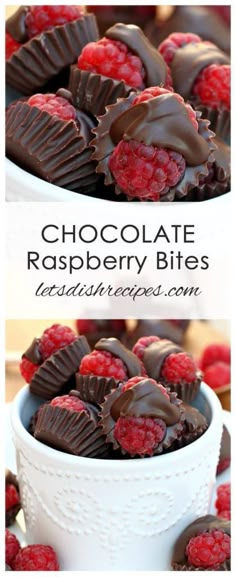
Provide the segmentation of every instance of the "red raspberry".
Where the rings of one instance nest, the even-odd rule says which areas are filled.
[[[198,35],[190,33],[185,33],[178,32],[170,34],[159,46],[158,49],[165,61],[169,65],[172,61],[174,56],[177,49],[190,43],[198,43],[202,41]]]
[[[76,327],[79,334],[84,334],[84,335],[93,333],[97,331],[96,323],[94,320],[78,319],[76,321]]]
[[[34,106],[41,110],[46,112],[52,116],[56,116],[63,120],[67,121],[76,119],[76,111],[74,107],[69,103],[67,99],[63,98],[54,94],[35,94],[28,99],[28,103],[30,106]]]
[[[56,554],[52,547],[47,545],[36,544],[34,545],[30,545],[21,549],[14,560],[12,566],[14,571],[59,571],[60,569]]]
[[[27,383],[30,383],[36,371],[38,370],[39,366],[33,363],[25,357],[23,357],[21,361],[19,366],[20,372],[22,376]]]
[[[145,336],[138,339],[138,340],[133,347],[132,351],[142,362],[144,354],[146,348],[151,344],[155,342],[157,342],[161,339],[157,336]]]
[[[209,345],[204,349],[200,363],[200,368],[203,370],[210,365],[218,361],[222,361],[225,363],[230,364],[230,359],[231,355],[230,346],[227,344],[218,343],[214,343]]]
[[[177,94],[179,93],[174,93],[166,88],[165,88],[157,86],[155,87],[151,87],[144,90],[136,97],[132,103],[132,105],[138,104],[140,103],[159,96],[163,94],[168,94],[171,92],[172,95],[176,97],[176,98],[180,103],[185,104],[185,106],[187,110],[189,118],[193,125],[196,130],[198,131],[198,123],[196,119],[196,113],[193,109],[191,105],[184,102],[184,100],[181,95]]]
[[[80,366],[79,373],[85,375],[94,375],[108,377],[113,377],[118,380],[127,380],[127,370],[122,360],[117,357],[113,356],[110,352],[106,351],[98,351],[94,350],[92,353],[85,355],[82,359]]]
[[[16,41],[8,32],[6,32],[5,37],[5,55],[6,59],[9,59],[15,51],[16,52],[21,46],[21,44]]]
[[[103,75],[107,77],[119,80],[122,80],[130,86],[137,88],[143,88],[144,84],[145,71],[143,67],[141,59],[136,55],[129,51],[128,47],[122,42],[108,39],[104,37],[97,42],[90,42],[84,47],[78,59],[78,68]]]
[[[203,374],[203,379],[205,383],[209,385],[213,389],[217,389],[223,386],[229,385],[231,377],[230,369],[229,365],[223,362],[219,361],[214,363],[206,368]]]
[[[70,6],[62,5],[57,5],[53,6],[47,5],[40,5],[38,6],[30,6],[28,11],[26,15],[25,22],[26,27],[29,38],[37,35],[44,31],[48,30],[55,26],[60,26],[68,22],[73,21],[79,19],[83,17],[83,6],[69,5]]]
[[[230,110],[230,80],[231,70],[230,65],[211,64],[213,65],[205,67],[199,75],[192,89],[192,94],[198,97],[201,103],[216,109],[222,106],[229,110]]]
[[[20,499],[19,498],[19,494],[14,484],[8,484],[6,485],[5,496],[5,505],[6,511],[7,511],[19,503]]]
[[[227,559],[230,558],[230,546],[231,540],[229,535],[219,530],[213,530],[215,531],[202,533],[195,537],[191,538],[186,548],[186,556],[187,556],[189,565],[193,565],[194,567],[211,568],[216,568]]]
[[[194,361],[191,356],[184,352],[180,352],[180,353],[168,355],[165,360],[162,366],[161,372],[161,376],[166,380],[173,383],[178,383],[181,381],[188,383],[192,383],[196,378],[196,366]]]
[[[63,396],[55,397],[50,403],[51,406],[58,406],[66,409],[73,412],[80,412],[84,410],[85,410],[85,406],[84,402],[79,399],[78,397],[71,395],[61,395]]]
[[[40,339],[40,352],[44,361],[46,359],[53,354],[58,350],[70,344],[77,338],[75,332],[69,327],[58,324],[55,324],[45,330],[42,335]]]
[[[122,387],[122,391],[124,392],[129,389],[136,385],[145,379],[144,378],[143,376],[135,376],[127,381]],[[155,380],[148,377],[147,377],[150,382],[158,387],[164,395],[169,401],[169,396],[165,387],[161,384],[156,382]]]
[[[159,419],[140,417],[121,417],[117,421],[114,430],[114,437],[123,449],[131,455],[137,455],[142,456],[147,455],[151,456],[158,445],[164,438],[166,433],[166,427],[165,422]]]
[[[20,544],[15,535],[12,533],[7,529],[5,529],[5,550],[6,564],[10,566],[11,567],[14,560],[16,556],[20,549]]]
[[[186,165],[185,160],[182,155],[174,151],[152,146],[147,146],[134,140],[127,141],[121,140],[114,149],[109,160],[109,167],[117,183],[124,193],[131,198],[137,198],[143,201],[151,200],[156,201],[160,200],[160,196],[165,194],[182,179]]]
[[[218,514],[222,512],[223,511],[230,511],[231,505],[231,487],[230,483],[225,483],[218,486],[217,491],[217,498],[215,504],[216,509]]]
[[[221,511],[217,516],[220,518],[227,520],[230,520],[231,518],[231,512],[228,510],[224,510],[226,511]]]

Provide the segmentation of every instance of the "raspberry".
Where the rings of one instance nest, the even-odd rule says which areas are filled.
[[[230,466],[231,462],[231,458],[230,457],[226,457],[223,459],[219,461],[217,468],[217,475],[218,475],[224,471]]]
[[[221,511],[217,516],[220,518],[227,520],[230,520],[231,518],[231,512],[228,510],[224,510],[226,511]]]
[[[217,498],[215,504],[216,509],[218,514],[224,511],[230,511],[231,505],[231,487],[230,483],[225,483],[218,486],[217,491]]]
[[[40,339],[40,352],[44,360],[48,358],[58,350],[70,344],[77,338],[75,332],[69,327],[58,324],[55,324],[45,330],[42,335]]]
[[[76,322],[76,327],[80,335],[81,334],[89,334],[97,331],[96,322],[93,320],[89,320],[77,319]]]
[[[38,370],[39,366],[33,363],[25,357],[23,357],[20,363],[19,368],[22,376],[27,383],[30,383],[36,371]]]
[[[11,567],[14,560],[16,556],[20,549],[20,544],[15,535],[12,533],[7,529],[5,529],[5,550],[6,564],[10,566]]]
[[[123,385],[122,390],[124,392],[144,380],[144,377],[142,376],[136,376],[130,379]],[[155,380],[148,377],[147,377],[149,382],[153,383],[155,385],[161,390],[165,397],[169,400],[169,396],[165,387],[161,384],[156,382]]]
[[[177,383],[183,380],[184,382],[188,383],[192,383],[196,378],[196,366],[194,361],[192,357],[184,352],[174,354],[170,354],[165,360],[162,366],[161,372],[161,376],[168,381],[173,383]]]
[[[200,368],[203,370],[210,365],[218,361],[222,361],[225,363],[230,364],[230,346],[226,344],[218,343],[214,343],[209,345],[204,349],[202,356],[200,364]]]
[[[145,336],[138,339],[138,340],[133,347],[132,351],[142,362],[144,354],[146,348],[151,344],[155,342],[157,342],[161,339],[157,336]]]
[[[165,422],[160,419],[156,419],[141,417],[121,417],[117,421],[114,430],[114,436],[121,447],[131,455],[137,455],[142,456],[147,455],[151,456],[158,445],[165,437],[166,429]]]
[[[52,116],[56,116],[63,120],[67,121],[76,119],[76,111],[74,107],[69,103],[67,99],[61,97],[54,94],[35,94],[28,99],[28,103],[30,106],[34,106],[41,110],[46,112]]]
[[[203,379],[205,383],[213,389],[216,389],[230,384],[231,375],[230,372],[230,366],[223,362],[219,361],[214,363],[206,368],[203,375]]]
[[[159,46],[158,49],[165,61],[169,65],[172,61],[174,56],[177,49],[190,43],[198,43],[202,41],[198,35],[190,33],[185,33],[178,32],[170,34]]]
[[[19,494],[15,486],[15,485],[9,483],[6,485],[5,496],[5,505],[6,511],[7,511],[19,503],[20,499],[19,498]]]
[[[230,78],[231,70],[230,65],[211,64],[212,65],[205,67],[199,75],[193,86],[192,91],[193,95],[197,96],[201,103],[216,109],[222,106],[229,110],[230,110]]]
[[[76,412],[80,412],[84,410],[85,410],[85,406],[84,402],[79,399],[79,398],[72,395],[61,395],[63,396],[55,397],[50,403],[51,406],[58,406],[62,408],[64,408],[70,411]]]
[[[174,151],[152,146],[147,146],[134,140],[127,141],[121,140],[114,149],[109,160],[109,167],[117,183],[124,193],[131,198],[137,198],[143,201],[151,200],[156,201],[160,200],[160,196],[165,195],[169,190],[169,188],[174,186],[182,179],[185,169],[186,163],[182,155]]]
[[[186,556],[187,556],[189,565],[193,565],[194,567],[211,568],[216,568],[227,559],[230,558],[230,544],[231,540],[229,535],[219,530],[213,530],[215,531],[202,533],[195,537],[191,538],[186,547]]]
[[[20,48],[21,44],[16,41],[8,32],[6,32],[5,37],[5,55],[6,59],[9,59],[12,55],[15,52]]]
[[[63,5],[47,6],[40,5],[38,6],[30,6],[28,11],[26,15],[25,22],[26,27],[29,38],[34,36],[55,26],[60,26],[68,22],[79,19],[83,17],[83,6],[68,5],[70,6]]]
[[[56,571],[60,570],[60,569],[56,554],[52,547],[47,545],[36,544],[34,545],[30,545],[21,549],[14,560],[12,567],[14,571]]]
[[[159,96],[163,94],[169,94],[170,92],[167,88],[160,87],[158,86],[154,86],[156,87],[151,87],[144,90],[136,97],[132,103],[132,105],[138,104],[140,103]],[[195,112],[190,104],[186,104],[183,99],[182,96],[177,93],[175,93],[171,92],[174,97],[181,103],[184,104],[187,110],[189,118],[193,125],[196,130],[198,131],[198,123],[196,119],[196,112]]]
[[[145,71],[140,58],[131,52],[125,44],[119,41],[109,39],[104,37],[97,42],[90,42],[84,47],[78,59],[78,67],[83,70],[87,70],[93,72],[118,80],[122,80],[130,86],[137,88],[143,88],[144,83]]]
[[[85,375],[94,375],[108,377],[113,377],[118,380],[127,380],[127,370],[122,360],[117,357],[113,356],[110,352],[106,351],[95,351],[83,357],[80,366],[79,373]]]

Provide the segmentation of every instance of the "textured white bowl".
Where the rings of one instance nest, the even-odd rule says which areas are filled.
[[[15,202],[20,201],[27,201],[31,202],[46,201],[51,202],[55,201],[68,202],[88,202],[91,206],[91,203],[98,205],[104,205],[111,201],[85,195],[67,190],[49,183],[39,178],[32,175],[19,167],[14,163],[8,159],[6,159],[6,200]],[[224,205],[225,199],[230,193],[226,193],[226,194],[211,200],[215,207],[219,207],[219,209]],[[170,208],[173,203],[166,203]],[[179,203],[175,203],[175,207],[180,205]],[[210,202],[208,201],[203,201],[203,203]]]
[[[77,457],[57,451],[35,440],[26,430],[30,417],[40,404],[39,400],[31,395],[27,386],[19,392],[13,403],[11,419],[16,450],[18,475],[27,531],[27,542],[50,543],[58,553],[62,570],[169,570],[172,548],[176,539],[182,530],[197,517],[208,513],[214,483],[222,430],[222,409],[216,394],[206,385],[202,383],[197,405],[205,414],[210,424],[203,436],[189,446],[169,454],[146,459],[116,460],[102,460]]]

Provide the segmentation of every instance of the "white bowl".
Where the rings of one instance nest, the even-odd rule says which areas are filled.
[[[28,385],[20,391],[13,402],[11,419],[16,450],[18,475],[27,531],[27,542],[51,544],[57,552],[62,570],[146,570],[153,571],[170,569],[172,547],[182,530],[196,518],[207,513],[210,505],[219,453],[222,430],[222,409],[216,394],[206,385],[202,383],[196,404],[205,415],[209,423],[207,431],[191,445],[168,454],[145,459],[115,460],[106,460],[77,457],[57,451],[35,440],[26,430],[31,416],[40,404],[40,400],[30,394]]]

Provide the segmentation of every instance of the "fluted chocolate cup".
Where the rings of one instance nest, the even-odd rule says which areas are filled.
[[[62,25],[53,27],[49,30],[45,31],[22,44],[20,48],[6,61],[6,83],[10,85],[21,93],[27,95],[33,94],[53,79],[60,73],[64,71],[64,84],[61,76],[61,86],[66,86],[68,81],[69,66],[75,62],[85,45],[89,42],[98,40],[99,34],[95,16],[92,14],[85,14],[82,18]]]
[[[198,186],[200,179],[208,176],[209,172],[208,164],[214,161],[212,153],[216,147],[213,141],[214,134],[209,128],[209,121],[201,118],[201,113],[196,111],[196,119],[198,123],[198,132],[194,127],[186,111],[185,103],[178,101],[174,94],[170,92],[132,106],[135,95],[131,94],[128,98],[119,100],[114,104],[107,107],[105,115],[98,118],[98,126],[92,130],[95,136],[91,143],[95,150],[92,157],[98,162],[96,170],[99,174],[103,174],[105,178],[105,185],[115,185],[116,194],[125,193],[116,182],[109,165],[109,161],[112,153],[121,140],[128,141],[134,140],[148,146],[159,147],[172,150],[181,154],[186,162],[185,172],[178,183],[159,196],[159,201],[165,201],[182,200],[192,188]],[[127,194],[128,201],[137,199]]]
[[[81,399],[86,402],[93,403],[99,405],[104,402],[105,398],[112,390],[117,388],[120,384],[120,381],[118,381],[112,377],[105,377],[93,375],[84,375],[77,373],[75,377],[76,385],[75,384],[76,389],[79,393]]]
[[[182,406],[183,412],[183,431],[180,437],[176,440],[174,445],[173,450],[185,447],[193,442],[197,439],[207,430],[208,426],[207,421],[205,417],[198,409],[187,404],[183,402]]]
[[[230,111],[223,107],[218,108],[214,108],[198,103],[194,104],[193,101],[193,105],[196,110],[201,112],[204,119],[208,119],[210,123],[210,129],[215,133],[217,137],[228,142],[230,141],[231,123],[231,115]]]
[[[58,117],[20,100],[10,105],[6,112],[6,153],[9,158],[24,169],[50,183],[70,190],[88,194],[95,190],[98,177],[95,170],[96,162],[91,158],[92,152],[90,141],[92,136],[91,129],[96,125],[91,117],[80,111],[76,110],[76,119],[67,121]],[[56,96],[61,96],[70,100],[71,96],[70,92],[65,90],[59,90]]]

